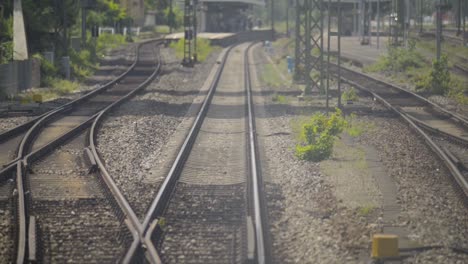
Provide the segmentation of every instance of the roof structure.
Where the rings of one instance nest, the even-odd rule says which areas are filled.
[[[211,3],[239,3],[250,4],[254,5],[265,6],[265,0],[235,0],[237,1],[231,0],[201,0],[198,2]]]

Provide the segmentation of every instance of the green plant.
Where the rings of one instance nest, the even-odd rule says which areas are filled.
[[[286,104],[287,103],[287,99],[284,95],[280,95],[275,93],[272,97],[272,101],[275,102],[282,104]]]
[[[56,93],[58,95],[64,95],[77,91],[79,88],[79,84],[76,82],[61,79],[57,79],[55,78],[50,80],[50,83],[52,91]]]
[[[414,43],[407,48],[409,49],[398,47],[388,46],[388,51],[386,55],[380,56],[376,63],[373,64],[364,68],[365,71],[376,72],[380,71],[403,72],[407,71],[410,68],[418,68],[423,67],[425,63],[424,58],[420,53],[416,51]]]
[[[461,79],[454,75],[452,79],[451,77],[451,86],[450,84],[451,89],[449,91],[447,95],[458,103],[464,105],[468,105],[468,96],[466,96],[466,95],[468,91],[468,85]]]
[[[13,42],[11,41],[8,42],[0,43],[0,64],[4,64],[10,62],[13,58]]]
[[[451,83],[451,78],[448,65],[448,60],[446,56],[442,56],[440,61],[434,60],[432,64],[432,67],[428,75],[424,76],[420,79],[418,81],[416,85],[416,90],[423,90],[434,94],[443,95],[448,93],[450,89]]]
[[[94,63],[94,60],[91,55],[91,51],[87,49],[84,49],[78,52],[72,49],[69,52],[71,63],[70,65],[73,76],[79,80],[83,80],[90,76],[96,69],[96,67]]]
[[[178,7],[177,6],[173,6],[172,10],[172,14],[170,11],[170,7],[167,7],[164,11],[167,21],[167,25],[170,26],[172,25],[173,28],[178,28],[182,26],[183,24],[184,15],[182,10]]]
[[[319,161],[327,158],[331,156],[333,149],[334,141],[337,135],[343,131],[347,123],[343,117],[340,109],[336,109],[336,111],[329,116],[322,113],[315,114],[307,121],[302,124],[299,139],[300,143],[296,145],[296,149],[295,154],[299,159],[315,161]]]
[[[362,216],[367,216],[372,213],[375,210],[374,206],[363,206],[358,208],[358,214]]]
[[[345,131],[349,136],[353,137],[357,137],[361,135],[365,132],[374,129],[375,127],[373,123],[362,121],[357,120],[356,116],[353,112],[347,119],[347,124],[345,130]]]
[[[349,101],[358,101],[358,96],[355,89],[352,87],[349,89],[345,90],[342,94],[342,101],[346,102]]]
[[[197,57],[198,61],[202,62],[205,61],[209,54],[214,51],[218,49],[220,49],[213,46],[211,46],[210,41],[207,39],[197,38]],[[170,47],[174,49],[176,54],[176,58],[182,59],[184,55],[184,39],[182,38],[175,42],[171,43]]]
[[[33,57],[34,58],[38,59],[40,62],[41,82],[41,86],[48,86],[50,85],[49,81],[57,76],[58,76],[59,71],[57,67],[51,62],[46,59],[40,54],[34,54]]]
[[[126,37],[122,35],[118,34],[103,33],[97,38],[96,51],[99,56],[103,56],[106,52],[108,52],[113,49],[117,48],[125,44],[126,44]]]

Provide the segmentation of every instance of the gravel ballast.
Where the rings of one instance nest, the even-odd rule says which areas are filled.
[[[162,76],[147,87],[144,91],[112,113],[105,121],[98,135],[98,149],[106,163],[107,169],[118,185],[139,217],[143,217],[149,205],[154,198],[161,180],[154,180],[150,170],[154,164],[162,156],[161,151],[183,119],[193,100],[202,86],[216,61],[219,52],[212,53],[206,61],[191,68],[181,68],[179,59],[176,59],[172,50],[168,48],[162,48],[161,53],[164,62],[162,70]]]
[[[297,99],[290,97],[287,104],[273,104],[270,97],[264,97],[265,107],[260,107],[256,114],[263,117],[257,119],[258,131],[263,154],[262,164],[266,185],[270,225],[275,263],[365,263],[369,260],[371,235],[381,231],[379,211],[378,207],[375,214],[363,215],[346,207],[333,193],[334,185],[320,169],[319,163],[299,161],[294,155],[294,147],[296,143],[291,125],[302,115],[311,115],[314,105],[307,110],[298,111]],[[389,116],[385,117],[372,116],[372,110],[370,115],[356,119],[374,124],[375,128],[355,139],[359,145],[372,147],[376,149],[389,177],[396,183],[398,204],[402,209],[397,224],[408,229],[408,236],[422,246],[434,246],[455,247],[467,249],[468,225],[468,216],[459,196],[455,194],[450,174],[442,163],[420,138],[400,119]],[[422,252],[403,261],[406,263],[467,263],[468,257],[446,248]],[[256,55],[257,74],[261,74],[262,52],[257,49]],[[275,87],[262,87],[267,90]]]

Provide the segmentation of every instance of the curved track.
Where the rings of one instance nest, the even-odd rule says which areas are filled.
[[[116,71],[121,73],[115,78],[102,84],[96,89],[88,93],[77,99],[58,107],[58,108],[51,110],[27,122],[9,130],[0,133],[0,148],[3,152],[0,152],[0,168],[2,169],[11,165],[18,161],[17,154],[20,142],[31,127],[45,116],[61,108],[67,108],[76,105],[78,105],[87,98],[92,97],[96,94],[113,86],[121,79],[128,74],[135,65],[136,62],[136,55],[132,55],[135,59],[131,61],[127,61],[128,54],[123,58],[118,58],[111,60],[104,60],[103,62],[102,71],[111,73]],[[118,67],[118,69],[113,69],[109,64],[128,65],[125,69]],[[132,52],[136,53],[136,49],[132,48]],[[100,81],[108,80],[107,77]],[[0,175],[2,175],[1,171]]]
[[[468,197],[468,171],[466,170],[468,162],[468,154],[465,150],[465,146],[468,146],[468,122],[466,118],[443,108],[412,92],[361,73],[342,67],[341,68],[341,75],[343,80],[360,89],[370,93],[387,107],[393,110],[404,118],[425,140],[432,149],[442,160],[451,172],[455,180],[462,192],[465,202]],[[335,63],[330,66],[330,71],[335,75],[338,71],[338,67]],[[429,131],[429,134],[423,131]]]
[[[159,71],[161,65],[155,62],[156,56],[154,40],[138,45],[137,58],[131,68],[107,86],[94,91],[41,117],[26,133],[21,142],[17,156],[18,161],[3,171],[4,178],[15,177],[16,182],[7,182],[5,190],[13,190],[13,197],[9,198],[14,204],[17,225],[14,229],[16,262],[21,263],[26,261],[65,262],[72,259],[82,262],[113,262],[124,259],[126,250],[133,241],[134,234],[125,214],[116,204],[115,198],[103,179],[94,174],[89,174],[88,163],[93,169],[93,160],[88,149],[83,152],[86,141],[84,132],[91,124],[100,111],[110,105],[116,105],[134,94],[152,80]]]

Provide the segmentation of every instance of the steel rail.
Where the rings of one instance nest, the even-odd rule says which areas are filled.
[[[13,137],[18,136],[26,132],[17,150],[17,157],[13,160],[6,164],[3,163],[4,169],[0,170],[0,178],[6,174],[8,174],[8,168],[15,163],[21,159],[20,153],[24,152],[24,147],[26,144],[23,139],[31,136],[32,131],[41,127],[38,123],[43,123],[57,115],[71,109],[86,100],[106,90],[115,84],[123,78],[136,66],[137,60],[137,55],[132,63],[125,71],[115,78],[101,85],[97,88],[90,91],[82,96],[67,103],[57,107],[25,123],[15,127],[0,134],[0,142],[4,142]],[[146,42],[143,42],[135,47],[135,53],[138,49],[138,46]]]
[[[47,115],[53,112],[62,107],[75,104],[84,98],[91,96],[96,92],[103,89],[106,89],[114,84],[118,81],[122,79],[132,69],[133,69],[136,64],[137,60],[135,58],[132,64],[121,74],[115,78],[105,83],[100,85],[95,89],[85,94],[81,97],[73,100],[67,103],[50,110],[27,122],[17,126],[9,130],[0,133],[0,143],[10,138],[18,135],[28,130],[37,122],[42,118]]]
[[[39,129],[48,121],[54,118],[59,114],[64,113],[88,99],[106,90],[115,83],[123,78],[135,68],[139,59],[139,50],[141,46],[153,42],[158,42],[162,39],[154,39],[139,43],[136,47],[136,54],[134,62],[130,68],[115,79],[109,82],[104,86],[92,91],[77,99],[47,113],[40,118],[28,131],[22,140],[17,155],[17,171],[16,176],[18,200],[17,199],[18,215],[18,235],[16,247],[16,263],[20,264],[26,262],[27,243],[28,241],[26,237],[27,232],[28,214],[25,190],[25,172],[33,161],[44,155],[49,151],[60,144],[89,127],[93,119],[97,117],[99,113],[94,114],[88,119],[37,150],[31,153],[25,154],[33,141],[35,136],[39,133]],[[150,77],[145,80],[146,84],[155,77],[154,72]],[[128,94],[118,100],[126,100],[129,96]],[[128,93],[133,95],[134,91]],[[116,105],[115,101],[112,105]],[[10,167],[7,168],[11,171]],[[140,88],[140,86],[135,89]]]
[[[468,182],[458,168],[452,161],[448,155],[427,135],[417,123],[423,122],[413,117],[412,117],[401,111],[396,107],[392,105],[382,97],[376,93],[371,91],[367,88],[362,85],[348,79],[342,78],[343,81],[348,83],[360,89],[369,93],[386,107],[396,113],[406,121],[414,131],[416,131],[425,141],[434,152],[442,161],[451,173],[454,179],[462,190],[466,200],[468,197]]]
[[[244,59],[245,81],[245,87],[247,95],[248,124],[249,130],[248,138],[249,140],[249,148],[251,187],[251,193],[253,201],[253,211],[255,226],[255,235],[256,241],[255,245],[256,251],[256,263],[260,264],[271,263],[271,258],[268,243],[267,233],[268,225],[263,187],[263,181],[260,164],[260,160],[258,152],[258,146],[254,107],[254,102],[252,94],[252,85],[250,75],[250,69],[249,54],[251,47],[256,43],[252,43],[246,50]]]
[[[89,148],[97,165],[99,172],[99,174],[109,190],[117,202],[120,208],[125,214],[126,217],[129,221],[128,225],[132,233],[136,233],[135,241],[127,252],[123,261],[123,263],[130,263],[132,260],[138,247],[136,246],[141,243],[148,249],[147,251],[150,256],[150,263],[161,263],[160,259],[156,251],[152,245],[148,245],[144,237],[144,230],[136,214],[108,171],[97,150],[97,140],[98,126],[102,124],[104,116],[110,112],[114,108],[123,103],[149,84],[160,72],[161,68],[161,61],[160,58],[156,69],[150,77],[137,88],[118,101],[115,102],[101,111],[95,119],[91,127],[88,140],[89,140]]]
[[[367,74],[355,71],[346,67],[341,66],[341,70],[349,73],[355,75],[362,77],[379,84],[389,87],[393,89],[407,94],[430,106],[436,110],[441,112],[444,114],[449,116],[468,128],[468,118],[466,117],[450,111],[431,101],[420,95],[408,90],[390,83],[376,78]],[[335,75],[338,68],[337,64],[330,62],[331,66],[330,69],[332,69]],[[341,78],[344,79],[346,78]]]
[[[207,112],[212,99],[214,95],[229,54],[233,48],[231,45],[226,51],[216,72],[214,79],[209,88],[208,92],[190,129],[174,161],[168,174],[163,182],[145,217],[143,223],[143,228],[145,233],[144,237],[149,238],[152,234],[151,222],[162,214],[162,212],[169,202],[169,197],[174,190],[181,171],[194,143]],[[147,243],[148,249],[157,253],[156,249],[152,243]]]

